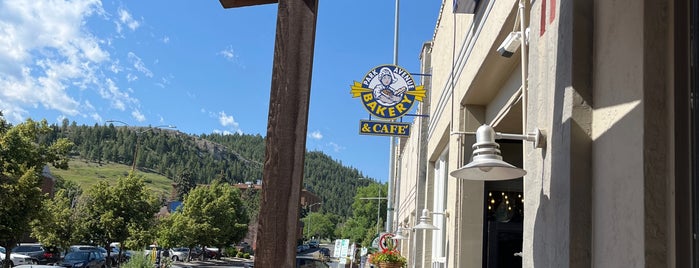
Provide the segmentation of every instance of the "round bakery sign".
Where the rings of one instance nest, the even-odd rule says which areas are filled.
[[[355,81],[351,88],[351,94],[355,97],[359,97],[367,110],[373,115],[380,118],[389,119],[395,119],[404,116],[412,107],[415,101],[421,101],[425,95],[425,91],[422,86],[416,86],[415,82],[411,74],[401,67],[394,65],[381,65],[370,70],[360,82]]]

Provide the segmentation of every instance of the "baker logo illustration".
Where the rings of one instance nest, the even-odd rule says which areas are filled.
[[[415,101],[421,101],[425,95],[425,91],[422,86],[416,86],[411,74],[401,67],[394,65],[381,65],[369,71],[360,82],[355,81],[351,88],[351,93],[353,97],[360,98],[364,106],[371,114],[380,118],[389,119],[393,119],[401,117],[407,113],[411,108]]]

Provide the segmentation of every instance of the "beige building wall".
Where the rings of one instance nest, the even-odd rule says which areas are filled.
[[[473,15],[452,13],[452,1],[443,1],[426,67],[431,68],[432,80],[428,92],[430,118],[424,124],[424,140],[413,135],[402,145],[401,162],[400,210],[396,220],[414,227],[421,208],[434,208],[436,170],[440,159],[446,159],[449,173],[469,162],[474,137],[455,132],[471,132],[484,123],[494,126],[497,131],[521,134],[539,128],[544,132],[546,146],[540,149],[525,141],[521,146],[509,145],[503,151],[506,160],[527,170],[524,181],[523,267],[681,267],[675,257],[677,236],[689,235],[676,233],[675,173],[675,149],[680,141],[675,141],[675,62],[673,46],[676,39],[674,1],[664,0],[542,0],[526,6],[526,22],[530,29],[527,62],[523,67],[519,51],[510,58],[501,57],[495,50],[515,27],[519,0],[489,0],[480,21]],[[447,177],[445,194],[447,217],[445,223],[446,266],[451,267],[483,267],[483,222],[484,182]],[[433,255],[432,231],[413,231],[405,243],[415,267],[432,267]],[[528,87],[523,89],[521,74],[525,66]]]
[[[675,210],[667,201],[673,198],[668,186],[673,181],[666,156],[672,155],[671,135],[672,116],[667,104],[670,95],[668,70],[672,69],[671,53],[669,49],[672,16],[667,1],[576,1],[558,1],[553,21],[550,9],[542,10],[540,3],[532,7],[530,50],[530,84],[527,129],[538,127],[547,131],[547,146],[544,150],[530,149],[526,151],[525,204],[524,267],[673,267],[669,245],[674,243],[669,235],[672,224],[671,211]]]

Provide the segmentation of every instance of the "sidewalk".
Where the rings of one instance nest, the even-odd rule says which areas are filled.
[[[200,260],[194,260],[187,262],[177,261],[179,262],[173,262],[172,265],[174,267],[191,267],[214,266],[242,266],[246,263],[250,263],[254,262],[254,256],[249,259],[240,258],[232,257],[224,257],[220,259],[207,259],[202,261]]]

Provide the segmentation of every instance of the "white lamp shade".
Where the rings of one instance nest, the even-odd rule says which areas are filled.
[[[400,226],[393,237],[392,237],[393,239],[402,240],[408,239],[410,237],[405,236],[402,234],[403,230],[402,226],[401,228]]]
[[[508,180],[522,177],[526,175],[526,171],[501,160],[493,159],[489,159],[481,161],[474,161],[450,173],[451,176],[462,179],[487,181]]]
[[[483,125],[476,130],[476,143],[472,146],[473,150],[473,160],[468,164],[450,173],[451,176],[458,178],[472,180],[492,181],[513,179],[521,177],[525,175],[526,171],[503,161],[499,147],[495,140],[495,132],[491,126]]]
[[[438,230],[439,228],[433,225],[431,219],[429,215],[430,213],[428,209],[423,209],[422,214],[417,225],[414,226],[413,229],[418,230]]]

